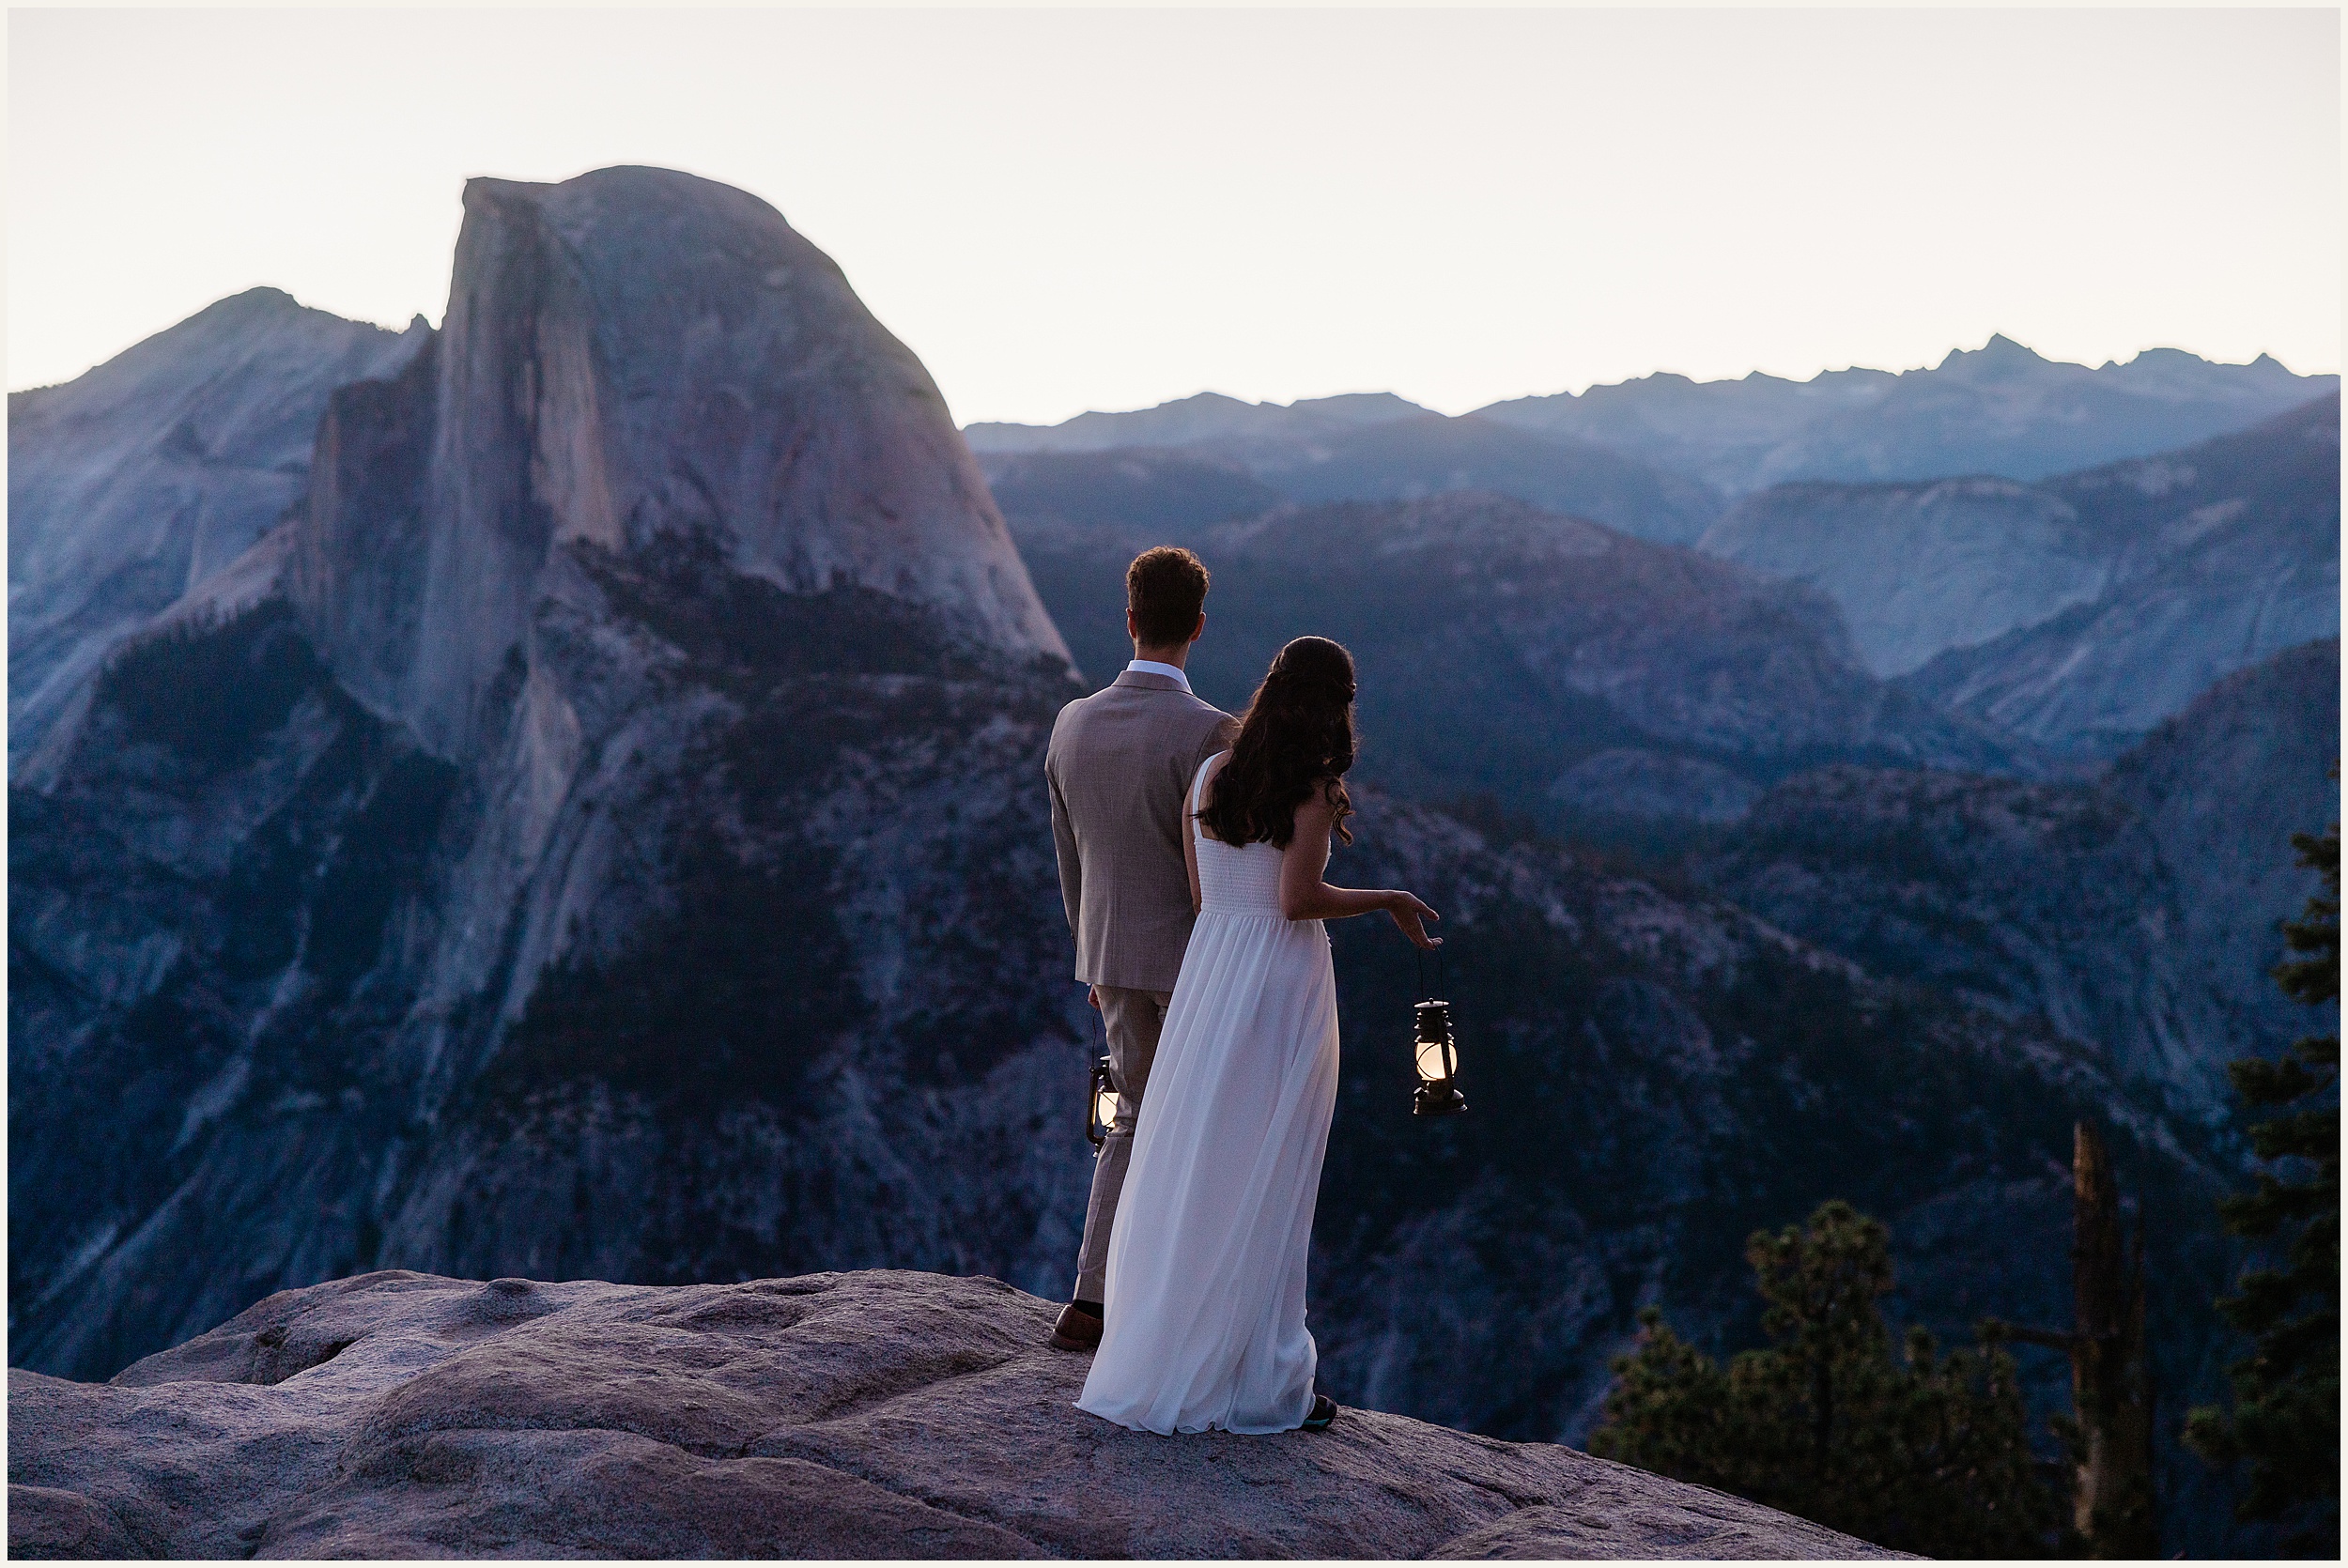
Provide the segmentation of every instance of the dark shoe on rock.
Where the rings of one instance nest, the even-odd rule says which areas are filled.
[[[1103,1318],[1082,1311],[1073,1304],[1062,1307],[1049,1342],[1054,1348],[1074,1352],[1092,1352],[1099,1346],[1104,1331]]]
[[[1326,1430],[1331,1424],[1338,1412],[1338,1407],[1335,1401],[1325,1395],[1316,1393],[1310,1412],[1302,1423],[1300,1429],[1308,1432],[1319,1432]]]

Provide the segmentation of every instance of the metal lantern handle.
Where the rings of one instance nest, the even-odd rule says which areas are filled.
[[[1426,950],[1413,946],[1415,978],[1418,994],[1416,1000],[1423,1001],[1436,999],[1435,995],[1428,991],[1425,978]],[[1440,946],[1433,951],[1436,969],[1436,989],[1439,992],[1445,985],[1444,955]]]

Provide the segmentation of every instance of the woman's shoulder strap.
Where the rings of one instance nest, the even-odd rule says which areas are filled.
[[[1203,761],[1195,776],[1190,792],[1191,809],[1194,813],[1202,808],[1203,797],[1203,784],[1210,770],[1213,768],[1218,759],[1228,755],[1228,751],[1217,751]]]

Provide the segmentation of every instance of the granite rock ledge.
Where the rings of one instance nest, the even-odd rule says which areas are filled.
[[[9,1373],[9,1548],[11,1557],[608,1556],[1460,1558],[1864,1558],[1894,1555],[1762,1506],[1550,1445],[1505,1443],[1382,1413],[1349,1410],[1328,1434],[1159,1438],[1114,1428],[1073,1408],[1087,1361],[1044,1346],[1052,1306],[993,1280],[877,1270],[683,1288],[455,1279],[390,1270],[273,1295],[210,1332],[135,1363],[104,1385]]]

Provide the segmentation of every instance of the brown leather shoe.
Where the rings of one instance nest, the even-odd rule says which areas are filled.
[[[1053,1347],[1070,1352],[1090,1352],[1096,1350],[1102,1339],[1104,1329],[1103,1318],[1082,1312],[1071,1304],[1064,1307],[1058,1316],[1049,1341]]]

